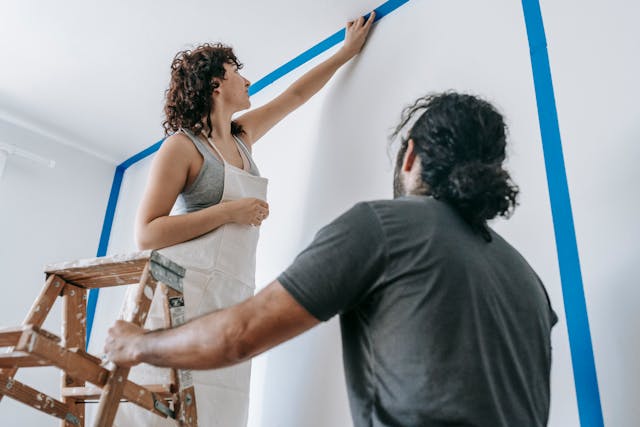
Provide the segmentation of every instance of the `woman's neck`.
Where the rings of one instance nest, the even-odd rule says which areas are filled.
[[[228,137],[231,133],[231,118],[233,113],[229,112],[222,111],[222,108],[217,108],[216,111],[211,114],[209,118],[212,129],[211,130],[211,137],[215,140],[223,140]]]

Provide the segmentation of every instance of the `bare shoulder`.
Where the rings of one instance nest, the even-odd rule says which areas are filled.
[[[182,133],[176,133],[166,138],[163,142],[155,157],[154,162],[159,163],[169,162],[174,165],[178,164],[189,165],[199,160],[201,156],[196,148],[190,138]]]
[[[168,151],[172,153],[181,153],[185,154],[198,152],[190,138],[181,132],[169,136],[162,142],[161,150]]]

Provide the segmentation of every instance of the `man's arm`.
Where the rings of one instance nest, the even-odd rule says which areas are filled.
[[[128,322],[119,321],[110,329],[105,348],[108,359],[117,365],[125,367],[145,362],[153,365],[187,369],[211,369],[233,365],[249,359],[275,346],[296,336],[318,324],[319,320],[314,317],[297,302],[278,281],[274,281],[255,296],[228,308],[211,313],[195,319],[179,327],[167,330],[148,332]]]

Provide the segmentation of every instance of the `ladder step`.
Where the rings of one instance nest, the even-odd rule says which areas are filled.
[[[11,346],[12,347],[16,345],[24,329],[21,325],[18,327],[4,328],[0,330],[0,347],[7,347]]]
[[[25,367],[37,367],[52,366],[51,363],[36,356],[24,352],[18,351],[13,352],[0,354],[0,368],[5,369]]]
[[[16,400],[47,414],[51,415],[66,421],[68,425],[81,426],[82,424],[79,418],[71,412],[68,405],[56,399],[17,381],[0,373],[0,393],[11,397]]]
[[[102,394],[102,389],[98,387],[63,387],[61,393],[62,397],[68,398],[72,398],[79,401],[90,400],[98,400]],[[160,398],[164,400],[171,400],[175,397],[171,390],[170,385],[162,384],[155,384],[153,385],[140,385],[145,389],[150,392],[155,394],[157,398]],[[127,401],[125,398],[123,401]]]
[[[61,341],[61,338],[54,334],[38,327],[39,326],[28,324],[19,326],[0,329],[0,347],[11,347],[16,346],[20,338],[25,331],[34,331],[43,336],[58,343]]]

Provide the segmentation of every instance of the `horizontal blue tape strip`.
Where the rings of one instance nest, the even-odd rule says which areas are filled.
[[[108,203],[97,253],[98,257],[106,255],[116,207],[124,173],[129,167],[156,152],[161,146],[163,139],[129,158],[116,167]],[[329,49],[344,39],[344,29],[342,29],[297,57],[277,69],[250,86],[249,91],[250,95],[256,94],[263,89],[288,73]],[[92,327],[100,289],[92,289],[89,294],[87,309],[87,347],[90,341]],[[375,9],[376,17],[374,23],[411,0],[390,0]]]
[[[561,140],[543,22],[538,0],[522,0],[523,8],[529,43],[536,98],[551,206],[569,339],[580,422],[582,427],[603,427],[604,425],[589,324],[580,265]]]

